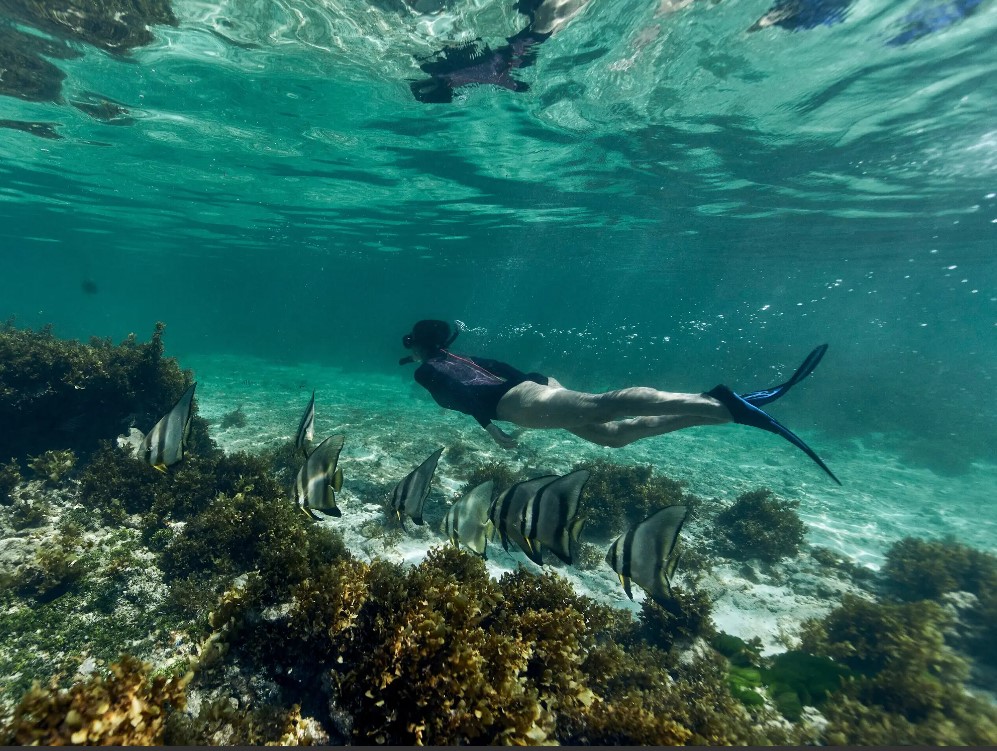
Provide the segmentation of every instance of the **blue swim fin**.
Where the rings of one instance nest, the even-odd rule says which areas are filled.
[[[723,385],[719,385],[705,394],[719,400],[728,410],[736,423],[755,427],[781,436],[801,449],[837,483],[842,484],[812,449],[800,438],[765,412],[747,401]]]
[[[762,406],[780,398],[793,386],[805,379],[817,366],[826,352],[828,345],[824,344],[814,349],[788,381],[780,385],[769,388],[740,395],[741,399],[756,407]]]

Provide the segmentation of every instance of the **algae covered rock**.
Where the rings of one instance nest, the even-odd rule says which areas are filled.
[[[0,728],[0,743],[23,745],[156,745],[162,743],[165,719],[170,710],[182,709],[185,703],[185,688],[191,676],[187,675],[179,678],[152,677],[149,666],[134,658],[126,656],[111,667],[109,677],[94,677],[67,690],[45,689],[36,684],[24,697],[16,708],[11,719]]]
[[[757,559],[764,562],[773,563],[785,558],[797,556],[804,541],[806,527],[797,513],[799,502],[779,498],[766,488],[741,494],[730,507],[717,514],[714,530],[714,537],[722,554],[738,560]]]
[[[967,592],[975,598],[975,603],[961,619],[960,628],[967,633],[968,650],[973,656],[990,665],[997,665],[997,556],[962,544],[951,538],[931,541],[907,537],[896,542],[887,553],[887,560],[881,572],[881,579],[888,593],[901,600],[909,602],[924,599],[942,603],[956,593]]]
[[[577,464],[573,469],[589,469],[591,474],[583,492],[582,508],[587,516],[586,537],[608,539],[623,532],[630,527],[642,521],[654,511],[665,506],[681,504],[694,508],[700,499],[685,492],[682,483],[654,473],[652,465],[625,465],[603,460]]]
[[[944,639],[951,619],[940,605],[927,600],[910,603],[878,602],[846,594],[840,605],[823,619],[806,621],[802,633],[802,648],[811,654],[828,657],[850,669],[853,676],[828,698],[822,710],[829,719],[828,740],[834,743],[924,743],[993,745],[997,740],[997,710],[970,695],[962,685],[970,670],[964,658],[954,653]]]
[[[132,335],[116,346],[108,340],[92,339],[88,344],[56,338],[49,328],[36,331],[17,329],[9,322],[0,328],[0,426],[0,456],[22,458],[43,454],[50,450],[71,450],[79,456],[87,456],[98,448],[99,439],[114,439],[133,424],[146,431],[172,407],[187,386],[191,374],[181,370],[175,359],[163,357],[163,324],[158,324],[149,343],[140,343]]]
[[[0,464],[0,505],[7,505],[12,503],[13,499],[11,493],[23,480],[18,463],[12,459],[9,462]]]

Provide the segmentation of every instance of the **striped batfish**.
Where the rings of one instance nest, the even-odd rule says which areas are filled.
[[[391,504],[404,530],[403,512],[409,515],[417,525],[423,525],[423,507],[429,492],[431,482],[444,448],[442,447],[427,458],[421,465],[411,472],[396,485],[391,496]]]
[[[687,506],[674,505],[660,509],[616,539],[607,552],[606,561],[618,574],[627,596],[633,599],[630,584],[631,579],[643,588],[652,599],[662,605],[672,598],[670,580],[681,556],[678,550],[678,536],[687,514]]]
[[[314,436],[315,406],[315,391],[313,390],[310,401],[304,413],[301,418],[295,437],[295,448],[301,449],[307,458]]]
[[[567,564],[572,564],[572,543],[577,543],[585,518],[578,515],[579,496],[591,473],[585,469],[579,469],[549,483],[527,500],[523,513],[520,530],[527,544],[523,551],[536,563],[542,565],[542,549],[547,548]]]
[[[182,460],[185,452],[185,446],[189,433],[192,414],[192,401],[197,382],[190,385],[170,411],[156,423],[152,429],[142,440],[139,446],[139,458],[159,470],[165,472],[166,468]]]
[[[343,435],[334,435],[323,440],[311,453],[299,471],[295,481],[295,497],[297,503],[307,515],[314,519],[322,518],[313,513],[312,509],[320,510],[334,517],[341,517],[341,512],[336,504],[335,493],[341,489],[343,480],[342,470],[338,468],[338,459],[345,440]]]
[[[442,530],[449,540],[457,547],[462,543],[480,556],[485,557],[487,541],[487,529],[490,524],[488,513],[492,500],[494,481],[489,479],[473,488],[449,509],[443,522]]]
[[[527,552],[531,547],[522,534],[522,523],[526,506],[530,499],[548,485],[558,479],[556,475],[548,475],[517,483],[501,494],[493,503],[489,511],[489,517],[500,536],[504,550],[509,551],[508,545],[510,538],[522,551]]]

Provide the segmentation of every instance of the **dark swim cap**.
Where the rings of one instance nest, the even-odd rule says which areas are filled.
[[[451,333],[451,327],[448,322],[440,320],[420,320],[413,327],[411,333],[404,336],[402,342],[404,347],[408,349],[415,345],[429,349],[441,349],[450,345],[456,338],[459,333],[460,329],[456,327]]]

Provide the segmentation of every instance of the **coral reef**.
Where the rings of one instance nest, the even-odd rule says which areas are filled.
[[[895,542],[887,553],[885,563],[881,571],[881,577],[891,593],[903,600],[937,599],[947,592],[958,591],[968,591],[979,597],[985,597],[988,592],[997,592],[997,556],[963,545],[952,539],[929,541],[908,537]]]
[[[283,485],[290,488],[304,460],[304,455],[301,449],[296,446],[292,439],[262,453],[261,457],[266,463],[275,477]]]
[[[185,581],[197,589],[211,589],[210,582],[224,581],[235,575],[258,570],[262,580],[264,596],[276,602],[286,591],[286,585],[305,579],[315,565],[333,560],[341,555],[344,547],[337,533],[309,523],[291,506],[274,504],[272,499],[250,493],[237,493],[233,496],[220,496],[206,511],[190,520],[179,535],[167,545],[162,554],[162,566],[168,582],[174,585]]]
[[[494,480],[493,494],[497,495],[522,479],[519,473],[514,472],[504,463],[496,461],[491,461],[482,464],[472,465],[470,469],[463,470],[462,475],[466,482],[460,489],[458,495],[463,495],[480,484],[488,480]],[[448,455],[448,461],[455,464],[455,460]]]
[[[706,593],[694,588],[687,590],[677,586],[672,586],[672,599],[663,606],[648,597],[643,600],[639,619],[640,625],[639,635],[643,641],[667,651],[677,644],[688,644],[697,638],[709,640],[716,632],[710,613],[711,605]]]
[[[48,602],[64,594],[75,586],[92,568],[92,561],[83,555],[77,538],[70,534],[62,534],[51,544],[37,550],[34,560],[20,567],[12,578],[11,585],[20,596],[32,598],[39,602]]]
[[[785,558],[797,556],[804,542],[805,526],[796,511],[800,502],[781,499],[767,489],[759,489],[740,495],[730,507],[717,514],[713,530],[717,546],[722,554],[738,560],[757,559],[764,562],[773,563]]]
[[[930,601],[903,603],[874,602],[846,594],[840,606],[822,620],[805,622],[802,634],[803,651],[832,659],[856,673],[854,678],[846,682],[839,693],[852,701],[843,701],[836,695],[824,704],[828,720],[827,737],[830,743],[898,743],[927,743],[993,745],[997,740],[997,711],[967,694],[961,683],[968,673],[968,664],[948,647],[943,636],[950,621],[942,607]]]
[[[969,649],[974,656],[991,665],[997,665],[997,556],[959,543],[953,539],[928,541],[908,537],[898,541],[889,549],[881,574],[883,585],[890,594],[903,601],[931,600],[940,601],[950,592],[968,592],[975,596],[976,602],[968,616],[975,634],[969,640]]]
[[[583,492],[582,508],[588,519],[586,530],[588,536],[600,539],[609,539],[643,520],[653,511],[668,505],[681,504],[689,506],[692,511],[699,505],[699,499],[683,490],[683,483],[661,476],[655,476],[652,465],[623,465],[600,459],[593,462],[576,464],[574,470],[586,468],[592,472]]]
[[[668,617],[636,625],[627,614],[576,595],[568,582],[549,572],[541,577],[522,570],[491,580],[480,559],[449,547],[432,549],[422,564],[408,569],[381,561],[366,564],[346,558],[318,570],[294,589],[290,610],[275,619],[250,617],[244,605],[241,627],[234,631],[233,648],[286,683],[290,675],[301,697],[328,691],[329,705],[349,714],[351,742],[449,744],[482,743],[717,743],[756,740],[764,738],[727,690],[722,667],[707,655],[681,660],[642,639],[642,630],[672,628]],[[658,634],[658,643],[677,642],[679,635]]]
[[[644,599],[638,617],[578,595],[566,578],[519,569],[494,580],[482,560],[452,547],[433,548],[418,566],[354,559],[338,533],[307,519],[289,498],[288,486],[302,458],[290,443],[259,456],[220,452],[199,420],[186,459],[161,473],[107,440],[93,440],[88,448],[49,446],[29,460],[36,479],[23,482],[28,452],[0,467],[0,675],[7,677],[0,694],[0,741],[26,743],[326,744],[331,743],[532,744],[994,743],[995,713],[963,690],[970,663],[952,649],[964,635],[993,633],[994,557],[950,542],[901,541],[890,552],[876,591],[893,599],[874,601],[848,595],[827,617],[806,623],[798,649],[763,657],[760,642],[717,633],[710,595],[724,597],[722,575],[706,578],[714,553],[700,544],[683,559],[684,576],[666,604]],[[7,331],[0,334],[0,348],[22,338],[45,353],[36,383],[91,383],[95,352],[114,351],[101,366],[140,402],[139,383],[156,391],[150,426],[190,378],[162,355],[158,334],[149,345],[51,345],[49,334]],[[709,525],[723,550],[771,562],[799,552],[804,534],[795,506],[761,490],[743,495]],[[609,535],[664,504],[700,502],[652,470],[596,462],[582,502],[601,535]],[[815,565],[830,570],[838,591],[861,591],[840,573],[872,590],[874,581],[828,550],[777,567],[765,587],[816,586]],[[370,509],[347,533],[363,552],[386,551],[401,534]],[[522,478],[503,463],[470,463],[468,488],[490,478],[502,489]],[[10,374],[0,362],[0,405],[29,404],[31,393],[6,390]],[[585,542],[579,560],[602,566],[603,549]],[[132,656],[109,667],[124,647],[157,665],[156,674]],[[474,446],[457,441],[452,449],[469,459]],[[50,690],[28,686],[36,678],[52,679]]]
[[[810,552],[815,562],[826,569],[831,569],[839,571],[855,583],[863,586],[872,582],[876,579],[876,572],[871,568],[855,564],[843,556],[825,547],[815,545]]]
[[[9,517],[11,526],[17,531],[39,526],[45,522],[47,518],[48,505],[44,499],[38,499],[27,497],[19,500],[11,505]]]
[[[36,684],[23,698],[9,720],[0,725],[0,742],[6,745],[157,745],[162,743],[166,716],[169,711],[183,708],[185,701],[184,689],[191,675],[178,678],[152,677],[149,666],[126,656],[111,667],[109,677],[94,677],[67,690],[59,690],[54,686],[45,690]]]
[[[15,460],[11,459],[12,460],[4,464],[0,464],[0,505],[7,505],[13,502],[11,494],[15,487],[21,483],[23,479],[21,474],[19,465]]]
[[[27,464],[37,478],[49,486],[56,486],[62,481],[63,477],[69,474],[74,469],[76,462],[76,457],[72,450],[50,450],[39,456],[30,458]]]
[[[150,343],[139,343],[132,335],[116,347],[108,340],[92,339],[89,344],[57,339],[48,327],[37,332],[17,329],[8,321],[0,330],[0,423],[5,427],[0,436],[0,456],[23,458],[53,449],[70,449],[80,456],[87,456],[97,448],[99,439],[113,439],[134,424],[147,430],[170,409],[189,383],[190,374],[181,370],[175,360],[163,356],[163,324],[157,324]],[[192,444],[196,445],[207,434],[202,419],[192,427]]]
[[[171,746],[289,746],[328,745],[329,737],[314,721],[308,722],[301,716],[300,706],[295,705],[288,709],[273,707],[240,707],[229,699],[220,699],[203,705],[195,718],[176,712],[168,715],[164,737],[165,743]]]

